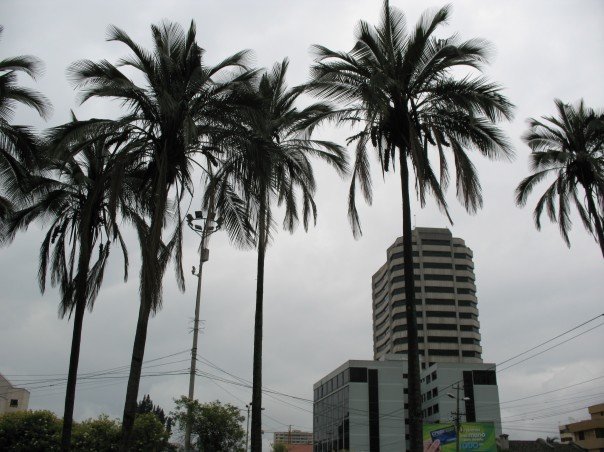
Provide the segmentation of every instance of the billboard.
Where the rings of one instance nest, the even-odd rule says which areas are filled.
[[[459,434],[459,447],[460,451],[469,452],[496,452],[495,428],[493,422],[479,422],[477,423],[461,423]],[[456,440],[457,436],[454,424],[450,423],[429,424],[423,423],[423,429],[424,451],[437,452],[456,452]]]

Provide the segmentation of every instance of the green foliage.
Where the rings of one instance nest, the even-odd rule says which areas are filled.
[[[106,415],[101,415],[96,419],[89,419],[82,422],[74,424],[72,436],[72,450],[79,451],[113,452],[119,450],[120,430],[120,424],[115,420],[111,419]]]
[[[285,444],[281,443],[276,443],[272,445],[272,447],[271,452],[288,452],[287,446]]]
[[[172,417],[166,416],[164,411],[159,405],[155,405],[148,394],[143,397],[143,399],[137,404],[137,415],[148,413],[155,415],[169,435],[171,433],[171,429],[174,421]]]
[[[169,434],[155,414],[151,413],[144,413],[137,416],[134,423],[132,445],[130,450],[138,452],[159,452],[165,450],[168,444]]]
[[[571,228],[570,208],[574,204],[586,229],[594,235],[604,256],[604,114],[586,106],[582,100],[575,105],[567,104],[556,98],[557,116],[545,116],[541,120],[529,119],[529,129],[522,138],[532,150],[529,159],[529,166],[533,173],[522,181],[516,189],[516,203],[523,207],[536,186],[550,176],[554,180],[538,201],[533,214],[537,229],[541,229],[541,219],[544,209],[551,222],[557,222],[564,241],[570,246],[568,232]]]
[[[4,451],[23,452],[51,452],[59,450],[59,444],[62,422],[55,414],[49,411],[23,411],[0,415],[0,450]]]
[[[172,414],[179,429],[184,431],[189,417],[189,409],[192,422],[192,442],[196,450],[206,452],[230,451],[239,452],[244,451],[245,432],[241,424],[245,419],[238,408],[228,403],[223,405],[218,401],[203,404],[196,400],[190,401],[187,397],[183,396],[175,401],[176,409]]]
[[[53,413],[49,411],[24,411],[0,415],[0,451],[31,452],[52,452],[60,450],[60,440],[62,421]],[[111,452],[119,450],[120,434],[120,425],[118,421],[110,418],[103,414],[95,419],[89,419],[82,422],[73,424],[72,441],[72,451],[77,452]],[[145,413],[137,416],[134,426],[132,451],[141,452],[160,452],[174,450],[173,446],[168,443],[170,435],[154,413]]]

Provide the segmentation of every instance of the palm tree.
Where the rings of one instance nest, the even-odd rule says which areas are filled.
[[[245,81],[254,74],[245,69],[246,52],[239,52],[211,68],[203,63],[203,50],[196,44],[196,30],[193,21],[186,33],[179,25],[166,22],[151,27],[155,48],[150,52],[140,47],[123,30],[110,26],[108,40],[125,44],[133,54],[120,60],[116,66],[104,60],[97,63],[87,60],[75,63],[70,70],[74,79],[83,92],[83,101],[96,97],[114,98],[121,101],[128,112],[116,121],[108,121],[106,126],[130,134],[130,148],[146,166],[142,191],[150,201],[146,214],[151,218],[141,249],[142,256],[140,305],[125,403],[122,430],[122,449],[129,449],[136,410],[137,398],[150,314],[161,307],[162,282],[165,266],[171,254],[175,257],[177,281],[180,288],[184,290],[184,279],[181,262],[182,225],[179,201],[185,193],[193,191],[191,178],[193,158],[200,153],[210,154],[215,148],[207,137],[216,137],[220,132],[220,124],[229,111],[225,106],[224,98],[235,84]],[[178,220],[167,247],[162,247],[162,236],[170,210]],[[146,83],[140,87],[117,67],[126,66],[139,72]],[[176,202],[173,210],[168,198],[171,191],[175,194]]]
[[[104,137],[69,143],[68,149],[63,149],[59,158],[47,158],[41,174],[30,176],[29,186],[33,189],[32,203],[11,215],[7,230],[10,237],[20,229],[26,229],[31,222],[38,219],[50,221],[50,225],[41,246],[38,276],[41,292],[45,291],[48,273],[51,278],[51,286],[59,286],[61,297],[59,312],[61,318],[74,314],[74,318],[61,445],[62,450],[70,450],[78,366],[84,313],[86,308],[92,309],[103,279],[105,267],[112,242],[116,241],[120,244],[125,260],[124,279],[127,279],[128,261],[126,247],[117,223],[117,211],[122,211],[129,219],[136,216],[130,211],[135,193],[128,175],[129,164],[122,155],[113,153],[116,144]],[[70,130],[80,125],[74,122],[52,130],[53,143],[64,142]],[[98,244],[98,255],[95,260],[93,253]]]
[[[571,228],[570,205],[574,203],[586,228],[595,238],[604,257],[604,115],[585,106],[582,99],[575,107],[556,99],[557,117],[549,116],[543,117],[543,121],[529,119],[529,131],[522,137],[532,150],[530,157],[530,168],[533,173],[520,183],[516,191],[516,203],[523,207],[535,186],[550,175],[555,175],[555,179],[539,200],[534,210],[534,218],[537,229],[541,229],[541,216],[545,208],[551,221],[558,223],[563,240],[570,246],[568,232]],[[583,188],[584,196],[582,200],[578,188]]]
[[[27,55],[23,55],[0,60],[0,188],[7,196],[0,194],[0,221],[5,220],[14,207],[13,203],[23,197],[23,184],[27,174],[27,168],[34,165],[37,155],[37,139],[30,127],[10,124],[15,108],[20,104],[33,108],[45,119],[50,112],[50,102],[38,92],[17,85],[17,74],[22,72],[34,79],[40,74],[41,63],[37,58]],[[0,26],[0,36],[4,27]]]
[[[285,212],[283,227],[292,233],[300,218],[298,212],[298,191],[301,196],[301,209],[303,226],[307,230],[310,220],[316,221],[316,206],[313,200],[316,185],[309,157],[314,156],[322,159],[331,165],[342,175],[347,171],[347,165],[342,147],[331,142],[311,139],[313,128],[333,112],[327,104],[316,103],[298,111],[294,104],[303,90],[298,88],[288,89],[285,80],[288,64],[285,59],[281,64],[276,64],[270,72],[265,72],[251,89],[239,91],[241,108],[237,124],[232,125],[237,132],[231,137],[232,154],[223,162],[210,186],[216,192],[218,200],[224,198],[223,187],[228,186],[248,202],[251,221],[256,231],[257,267],[257,280],[254,337],[252,408],[251,451],[261,452],[262,361],[264,270],[266,251],[273,226],[273,204],[282,205]],[[222,217],[222,202],[216,207]]]
[[[431,193],[442,210],[449,216],[444,196],[449,180],[449,169],[446,152],[447,148],[453,155],[458,198],[471,214],[482,205],[481,187],[467,151],[476,150],[488,158],[511,157],[512,153],[506,140],[495,124],[499,118],[510,118],[512,106],[500,92],[500,87],[475,74],[487,61],[486,42],[476,39],[461,42],[454,37],[437,39],[434,32],[447,21],[451,8],[445,7],[431,13],[424,13],[414,29],[407,31],[404,15],[385,1],[380,26],[373,27],[361,20],[356,33],[356,44],[350,52],[337,52],[320,45],[313,46],[317,56],[308,89],[315,94],[348,105],[338,113],[340,121],[352,121],[365,125],[359,133],[349,139],[356,142],[356,154],[349,197],[349,215],[355,236],[361,233],[355,198],[357,183],[367,201],[371,203],[371,181],[367,147],[370,142],[376,149],[382,171],[394,170],[398,159],[401,183],[403,222],[404,265],[409,375],[409,424],[411,449],[418,452],[422,447],[421,391],[420,387],[418,337],[415,312],[411,225],[410,184],[413,171],[420,204],[424,205],[427,194]],[[439,167],[439,178],[435,172],[428,153],[433,150]],[[464,78],[457,75],[465,67],[469,72]]]

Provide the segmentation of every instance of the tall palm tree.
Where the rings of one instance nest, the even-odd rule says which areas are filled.
[[[111,243],[117,241],[121,247],[125,259],[124,280],[128,274],[128,257],[125,245],[117,223],[117,212],[121,211],[127,217],[132,219],[131,206],[134,202],[134,191],[128,172],[129,165],[124,156],[114,153],[116,144],[104,137],[70,143],[66,149],[62,149],[60,158],[48,157],[42,169],[42,174],[29,176],[29,185],[32,190],[32,203],[10,215],[7,231],[12,236],[18,229],[26,229],[33,220],[46,220],[50,225],[41,246],[38,276],[41,292],[45,291],[48,273],[52,286],[59,286],[61,295],[59,317],[74,315],[74,321],[65,402],[64,418],[61,445],[62,450],[70,450],[76,385],[84,314],[86,307],[92,309],[102,282]],[[55,128],[52,132],[54,139],[50,142],[65,142],[64,137],[77,123]],[[98,244],[98,257],[92,256]]]
[[[283,205],[285,215],[283,223],[284,228],[292,232],[300,219],[298,193],[301,197],[301,210],[303,226],[306,230],[311,220],[316,221],[316,207],[313,198],[316,188],[310,157],[318,157],[334,167],[341,176],[347,171],[347,165],[343,150],[340,146],[331,142],[312,139],[312,133],[315,126],[328,117],[333,112],[327,104],[317,103],[299,110],[294,104],[303,90],[298,88],[288,89],[285,79],[289,61],[285,60],[269,72],[265,72],[248,91],[240,90],[240,110],[233,128],[238,129],[230,141],[232,153],[222,163],[210,187],[214,188],[218,199],[224,198],[223,187],[232,187],[235,193],[248,202],[251,220],[256,230],[257,278],[254,332],[252,409],[251,451],[261,452],[262,364],[263,308],[265,255],[273,226],[273,204]],[[218,213],[222,216],[222,206],[218,203]]]
[[[410,185],[413,171],[420,204],[424,205],[427,194],[432,194],[440,208],[449,216],[444,194],[450,178],[446,150],[453,154],[458,198],[471,214],[482,205],[481,187],[467,151],[476,150],[488,158],[511,157],[512,153],[506,140],[495,124],[499,118],[510,118],[512,106],[500,92],[500,87],[476,75],[487,61],[487,44],[479,38],[462,42],[454,37],[440,39],[435,36],[435,31],[449,19],[450,7],[424,13],[413,30],[407,31],[404,14],[385,1],[381,21],[376,28],[361,20],[356,33],[356,44],[350,52],[338,52],[319,45],[314,46],[316,59],[309,88],[314,94],[348,105],[338,113],[341,120],[363,124],[362,130],[349,141],[356,141],[356,154],[349,197],[349,214],[355,236],[361,233],[355,198],[357,183],[368,202],[371,202],[371,182],[367,146],[371,143],[376,149],[382,171],[395,170],[397,159],[400,172],[403,219],[403,241],[409,376],[409,424],[411,449],[418,452],[422,447],[422,420],[418,340],[415,310],[411,226]],[[440,173],[438,178],[429,157],[434,153]],[[458,76],[460,68],[469,71],[465,77]]]
[[[558,116],[544,116],[542,121],[534,119],[529,119],[529,131],[522,137],[532,150],[530,157],[530,168],[533,173],[520,183],[516,191],[516,203],[523,207],[535,186],[550,175],[554,175],[555,179],[539,200],[534,210],[534,218],[537,229],[541,229],[541,216],[545,208],[551,221],[558,223],[563,240],[570,246],[568,232],[571,228],[570,207],[574,202],[585,227],[595,237],[604,258],[604,115],[585,106],[582,100],[574,106],[555,99]],[[583,188],[584,196],[579,193],[578,187]]]
[[[18,73],[23,73],[34,79],[40,74],[41,62],[37,58],[27,55],[21,55],[0,60],[0,191],[0,223],[13,210],[15,201],[19,200],[24,195],[23,184],[27,174],[27,169],[35,164],[38,144],[37,139],[30,127],[10,124],[10,122],[17,106],[21,104],[33,108],[45,119],[50,112],[50,103],[44,96],[33,90],[18,85],[17,80]],[[4,27],[0,26],[0,36]]]
[[[122,430],[122,449],[128,450],[135,416],[138,390],[145,348],[149,315],[161,308],[163,275],[168,256],[162,250],[162,237],[168,215],[172,209],[178,221],[166,248],[175,258],[177,281],[180,288],[185,289],[181,261],[182,228],[179,201],[185,193],[192,190],[191,174],[195,156],[201,153],[210,154],[214,149],[207,137],[215,137],[220,131],[219,125],[228,112],[223,99],[235,84],[246,81],[253,74],[245,69],[246,52],[237,53],[211,68],[203,63],[203,50],[196,44],[196,30],[193,21],[186,33],[178,24],[166,22],[151,27],[154,47],[152,53],[139,46],[123,30],[110,26],[108,40],[125,44],[131,52],[130,56],[121,59],[117,66],[107,61],[94,62],[86,60],[75,63],[71,69],[74,80],[83,91],[83,101],[98,97],[113,98],[121,101],[127,113],[109,126],[130,134],[131,148],[146,166],[141,192],[148,195],[150,224],[141,250],[142,254],[140,305],[125,403]],[[144,85],[138,85],[120,70],[118,66],[125,66],[137,71],[144,81]],[[169,200],[171,190],[177,200],[173,210]]]

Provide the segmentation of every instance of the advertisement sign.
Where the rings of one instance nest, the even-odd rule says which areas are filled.
[[[495,431],[494,424],[490,422],[480,422],[478,423],[463,423],[460,425],[459,438],[459,450],[465,452],[497,452],[495,437]],[[457,434],[454,423],[440,423],[438,424],[423,424],[423,430],[424,450],[447,452],[456,452],[456,444]],[[430,447],[436,444],[438,440],[438,447]]]

